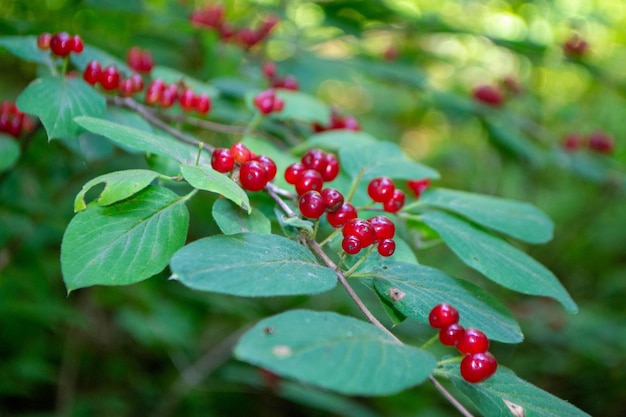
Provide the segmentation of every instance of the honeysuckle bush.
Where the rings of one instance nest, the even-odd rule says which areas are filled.
[[[333,129],[318,133],[313,126],[329,126],[336,115],[335,105],[306,91],[276,90],[285,107],[269,115],[261,115],[252,99],[267,86],[262,78],[263,44],[236,46],[205,33],[216,49],[224,48],[227,63],[244,61],[245,75],[233,64],[231,78],[215,80],[191,77],[182,69],[157,63],[144,82],[159,78],[209,95],[214,105],[208,117],[182,111],[178,105],[165,109],[147,105],[143,92],[132,97],[120,97],[82,80],[83,71],[92,59],[131,74],[124,57],[86,43],[83,51],[62,60],[37,47],[37,35],[0,37],[0,45],[20,59],[35,64],[37,76],[17,97],[17,108],[41,123],[17,141],[2,137],[2,166],[7,174],[36,144],[29,141],[46,136],[52,147],[61,144],[88,161],[82,187],[73,200],[74,217],[64,227],[59,261],[70,300],[93,286],[123,286],[168,276],[172,282],[160,282],[165,287],[179,286],[201,294],[245,297],[262,306],[265,297],[309,297],[320,302],[315,310],[280,300],[287,308],[260,320],[247,320],[245,330],[235,331],[234,358],[262,369],[267,384],[282,396],[342,414],[338,401],[350,401],[331,395],[386,396],[424,384],[431,384],[462,413],[474,412],[485,415],[587,415],[582,411],[517,377],[503,359],[493,377],[474,385],[461,378],[454,349],[439,350],[429,342],[395,334],[401,323],[417,323],[426,329],[429,311],[440,302],[450,303],[459,310],[463,326],[481,328],[496,345],[522,343],[523,332],[506,305],[479,285],[488,281],[517,293],[554,299],[570,314],[579,309],[555,275],[520,248],[552,240],[554,224],[542,211],[528,203],[436,186],[441,177],[437,165],[427,166],[406,156],[400,147],[363,130]],[[388,176],[408,192],[404,209],[390,215],[396,226],[396,253],[386,259],[375,253],[345,256],[336,234],[323,217],[316,222],[301,217],[293,190],[281,175],[308,150],[320,148],[338,155],[341,173],[330,185],[349,195],[363,218],[380,212],[377,206],[368,206],[367,183],[375,177]],[[278,165],[278,177],[261,192],[248,192],[233,178],[211,168],[211,149],[241,141],[256,153],[270,156]],[[554,151],[556,161],[571,157],[565,151],[538,149],[530,142],[511,135],[509,114],[477,104],[471,99],[453,105],[477,116],[497,146],[533,162],[542,161]],[[420,252],[433,245],[445,245],[468,268],[458,276],[449,275],[444,264],[423,265]],[[385,62],[371,67],[379,76],[413,88],[425,87],[421,77]],[[339,313],[323,302],[344,290],[357,308]],[[608,165],[585,154],[582,163],[593,167],[591,178],[605,179]],[[433,185],[417,197],[405,185],[405,181],[430,178]],[[124,158],[122,169],[92,168],[97,161]],[[319,387],[326,400],[302,397],[302,387]],[[451,105],[447,93],[431,91],[433,103]],[[127,327],[137,326],[137,316],[124,315]],[[358,402],[344,402],[358,413],[367,413]],[[205,29],[188,26],[181,31],[188,36]],[[194,204],[202,204],[204,212],[193,211]]]

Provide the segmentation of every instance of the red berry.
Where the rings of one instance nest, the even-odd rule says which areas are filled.
[[[383,239],[378,242],[377,249],[379,254],[384,257],[388,257],[392,255],[395,251],[396,247],[395,241],[392,239]]]
[[[268,182],[273,180],[275,177],[277,172],[277,168],[275,163],[272,159],[267,156],[263,155],[259,155],[253,159],[259,162],[265,167],[267,175],[267,178]]]
[[[465,356],[461,362],[460,367],[460,371],[462,376],[467,382],[476,383],[483,381],[493,375],[497,369],[497,360],[492,354],[488,352],[478,353]]]
[[[260,191],[265,187],[268,181],[267,178],[267,173],[265,168],[259,161],[250,160],[241,164],[239,180],[243,188],[250,191]]]
[[[211,161],[211,165],[213,169],[221,173],[226,173],[231,171],[234,167],[235,162],[234,158],[230,149],[224,148],[215,148],[212,153]]]
[[[420,179],[418,180],[410,180],[406,182],[408,186],[417,198],[421,195],[423,191],[427,189],[430,185],[430,180],[428,179]]]
[[[326,206],[326,212],[334,212],[338,210],[342,205],[344,201],[344,196],[337,190],[333,188],[325,188],[320,192]]]
[[[288,75],[282,81],[282,88],[294,91],[297,91],[299,88],[298,82],[296,78],[294,76]]]
[[[585,138],[581,134],[577,133],[568,133],[562,140],[561,144],[564,149],[568,151],[574,151],[579,150],[583,146],[585,142]]]
[[[102,69],[98,61],[92,59],[85,68],[83,75],[84,80],[89,84],[94,85],[99,82],[102,71]]]
[[[431,311],[428,318],[431,326],[438,329],[445,328],[453,324],[458,323],[459,319],[459,315],[457,310],[452,306],[446,303],[442,303],[435,306]]]
[[[231,146],[230,151],[231,151],[236,163],[242,164],[252,159],[252,155],[251,151],[247,148],[248,147],[239,141]]]
[[[579,58],[583,56],[587,51],[589,46],[587,42],[579,36],[575,34],[573,35],[564,43],[563,48],[566,55],[573,58]]]
[[[326,158],[326,153],[319,149],[311,149],[302,156],[301,161],[305,168],[310,169],[316,170],[322,175],[327,165]]]
[[[384,201],[383,208],[385,211],[390,213],[394,213],[400,210],[404,205],[406,197],[404,192],[399,189],[395,189],[392,194],[392,198],[385,202]]]
[[[196,111],[200,114],[205,115],[210,111],[211,107],[211,102],[210,98],[207,94],[201,93],[202,94],[198,94],[195,98],[195,107]]]
[[[275,112],[280,112],[283,110],[285,102],[284,104],[284,102],[281,98],[277,97],[274,99],[272,111]]]
[[[154,79],[156,80],[151,81],[148,86],[146,90],[145,99],[146,104],[150,105],[154,105],[160,102],[162,94],[165,89],[165,84],[163,80],[159,79]]]
[[[117,69],[114,65],[111,65],[102,70],[100,74],[99,81],[101,85],[105,90],[110,91],[114,90],[118,88],[120,79],[120,75]]]
[[[323,184],[323,180],[321,175],[318,171],[308,169],[303,171],[295,185],[296,191],[299,196],[310,190],[321,191]]]
[[[50,33],[42,33],[38,36],[37,41],[37,45],[39,49],[43,50],[47,50],[50,48],[50,44],[52,36]]]
[[[457,344],[457,348],[461,353],[466,354],[483,353],[487,351],[489,347],[489,341],[486,335],[481,331],[477,329],[473,328],[466,328],[463,337]]]
[[[123,97],[127,97],[132,96],[135,92],[135,87],[133,81],[129,78],[127,78],[120,81],[118,89],[119,93],[119,95]]]
[[[499,90],[494,87],[490,85],[482,85],[477,87],[473,91],[473,95],[476,100],[488,105],[495,107],[501,106],[504,102],[504,98],[502,94]]]
[[[153,66],[153,60],[151,55],[149,51],[143,50],[138,47],[133,47],[128,51],[126,59],[129,66],[134,70],[138,72],[146,73],[150,72]]]
[[[56,34],[51,37],[50,42],[50,48],[53,54],[62,57],[69,55],[72,50],[73,43],[72,39],[69,34],[65,32],[61,32]]]
[[[343,128],[347,130],[358,131],[360,130],[360,126],[358,122],[355,117],[351,116],[346,116],[343,120]]]
[[[376,238],[377,242],[384,239],[392,239],[395,234],[395,224],[391,220],[384,216],[374,216],[367,221],[374,227]]]
[[[343,238],[342,243],[342,247],[345,252],[352,255],[356,254],[361,251],[362,246],[361,242],[358,237],[354,236],[348,236]]]
[[[18,138],[20,135],[22,131],[23,122],[24,118],[24,114],[20,112],[20,113],[14,115],[8,126],[7,133],[12,136],[16,138]]]
[[[588,147],[592,150],[600,153],[609,154],[613,153],[614,147],[614,142],[613,138],[606,133],[602,131],[595,131],[589,135],[588,140]]]
[[[79,54],[83,51],[84,47],[84,44],[81,37],[78,35],[74,35],[71,39],[71,49],[73,53]]]
[[[372,179],[368,185],[368,194],[373,201],[383,203],[391,199],[395,189],[395,185],[391,179],[387,177],[379,177],[379,178]]]
[[[325,157],[326,163],[325,169],[321,173],[324,181],[329,182],[335,179],[339,172],[339,162],[337,158],[334,154],[327,153]]]
[[[172,106],[178,98],[179,94],[177,85],[173,84],[165,86],[162,92],[159,102],[160,106],[164,108],[168,108]]]
[[[268,89],[257,94],[253,99],[253,103],[260,113],[266,115],[274,111],[275,101],[276,98],[274,89]]]
[[[275,78],[277,74],[277,70],[276,65],[274,62],[267,62],[263,64],[262,70],[263,76],[269,80],[271,80]]]
[[[143,90],[144,85],[143,78],[138,73],[134,73],[128,78],[131,80],[133,87],[135,93],[140,91]]]
[[[286,182],[294,186],[300,177],[300,176],[306,169],[302,163],[294,163],[287,167],[284,174]]]
[[[442,344],[448,346],[456,346],[463,337],[465,332],[464,328],[457,323],[453,323],[448,326],[440,329],[439,335],[439,339]]]
[[[330,225],[336,228],[340,227],[346,224],[349,220],[357,218],[357,212],[353,205],[349,203],[344,202],[340,208],[334,212],[327,212],[327,219]]]
[[[343,237],[354,236],[358,237],[362,245],[362,247],[366,247],[372,244],[375,240],[376,235],[373,226],[367,221],[363,219],[356,218],[350,220],[346,222],[342,230]]]
[[[307,218],[316,219],[322,216],[325,211],[326,206],[320,193],[312,190],[305,193],[300,197],[299,202],[299,208],[301,213]]]
[[[179,103],[182,109],[186,111],[189,111],[195,108],[195,94],[193,90],[189,88],[185,88],[181,95],[180,94]]]

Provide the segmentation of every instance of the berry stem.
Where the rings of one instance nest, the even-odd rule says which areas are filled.
[[[344,200],[346,202],[350,203],[356,192],[356,190],[365,172],[365,168],[362,168],[357,176],[353,181],[349,190]]]
[[[244,135],[248,135],[252,133],[261,122],[263,119],[263,114],[262,114],[258,111],[256,111],[253,117],[245,128]]]
[[[198,151],[195,163],[195,166],[198,166],[199,164],[200,159],[202,150],[204,146],[204,143],[202,142],[200,142],[198,146]]]
[[[361,258],[357,260],[354,265],[345,272],[344,271],[344,276],[347,277],[351,276],[356,270],[369,256],[377,247],[373,244],[368,250]]]
[[[299,217],[287,204],[279,195],[285,192],[279,188],[274,184],[270,182],[265,187],[265,189],[268,194],[279,206],[284,213],[289,217]]]
[[[439,361],[437,365],[440,367],[446,365],[455,363],[460,362],[463,360],[463,356],[459,356],[455,357]]]
[[[439,340],[439,336],[437,332],[436,334],[427,341],[421,346],[421,349],[426,349],[438,340]]]
[[[333,240],[337,235],[341,233],[341,228],[337,228],[339,229],[336,229],[323,240],[319,243],[319,246],[322,247],[326,244]]]
[[[433,384],[438,391],[461,413],[465,417],[474,417],[450,392],[437,381],[435,377],[431,375],[429,379]]]

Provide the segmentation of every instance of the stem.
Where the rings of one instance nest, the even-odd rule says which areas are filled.
[[[438,340],[439,336],[437,332],[433,337],[432,337],[426,342],[421,346],[421,349],[425,349],[429,347],[431,345]]]
[[[286,204],[278,194],[280,189],[272,183],[268,183],[265,188],[266,191],[270,196],[279,206],[284,213],[289,217],[297,217],[297,214]]]
[[[371,245],[368,251],[359,259],[357,261],[348,271],[344,272],[344,277],[349,277],[369,256],[376,248],[376,246],[372,245]]]
[[[446,364],[456,363],[462,361],[463,357],[464,356],[458,356],[456,357],[455,357],[439,361],[437,365],[439,366],[448,365]]]
[[[319,246],[322,247],[326,244],[333,240],[340,232],[341,234],[341,229],[336,229],[323,240],[319,243]]]
[[[200,142],[198,148],[199,146],[199,148],[195,163],[195,166],[198,166],[204,144],[203,142]]]
[[[247,135],[252,133],[261,122],[263,119],[263,115],[258,111],[256,111],[253,117],[246,128],[245,127],[244,135]]]
[[[356,192],[356,190],[365,172],[365,168],[362,168],[357,176],[352,183],[349,191],[346,196],[345,201],[349,203],[350,203]]]
[[[465,417],[474,417],[456,398],[431,375],[429,379],[433,384],[438,391],[461,413]]]

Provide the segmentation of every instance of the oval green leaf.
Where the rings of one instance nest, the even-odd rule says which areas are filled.
[[[4,47],[12,54],[26,61],[32,62],[49,66],[52,66],[52,61],[50,52],[40,50],[37,45],[37,36],[5,36],[0,38],[0,46]]]
[[[454,306],[459,312],[462,326],[480,328],[491,339],[507,343],[519,343],[524,339],[520,327],[506,307],[496,298],[482,290],[477,286],[466,281],[455,279],[436,269],[425,266],[389,260],[386,265],[375,269],[365,275],[373,278],[374,287],[379,296],[390,303],[397,310],[408,317],[427,323],[430,310],[439,303],[448,303]]]
[[[521,240],[531,243],[543,243],[552,239],[554,225],[548,216],[533,205],[523,202],[453,190],[438,188],[425,190],[419,200],[419,206],[424,205],[449,210],[467,218],[478,224]]]
[[[87,207],[85,200],[85,194],[93,187],[101,183],[105,183],[105,187],[96,201],[98,205],[103,206],[109,205],[127,198],[135,194],[148,186],[155,178],[159,177],[159,173],[153,171],[137,169],[135,170],[127,170],[114,172],[102,175],[91,180],[84,185],[76,197],[74,203],[74,211],[77,212],[83,210]]]
[[[241,296],[258,297],[321,293],[336,287],[336,275],[332,269],[320,265],[310,251],[296,242],[281,236],[253,233],[242,233],[231,235],[217,235],[195,241],[180,249],[172,258],[170,264],[174,279],[193,289]]]
[[[149,185],[147,188],[130,198],[109,206],[104,207],[93,202],[75,216],[68,226],[63,237],[61,252],[61,262],[63,277],[68,291],[94,285],[126,285],[147,279],[163,270],[167,265],[172,255],[185,244],[188,226],[188,212],[181,197],[166,188]]]
[[[247,195],[245,191],[231,179],[225,175],[214,170],[208,166],[195,166],[181,165],[181,172],[184,178],[195,188],[211,192],[217,193],[232,201],[239,206],[250,213],[252,209]]]
[[[47,132],[49,139],[72,139],[78,136],[81,128],[73,119],[78,116],[85,116],[100,117],[104,116],[106,109],[105,98],[96,92],[92,87],[79,78],[46,77],[37,79],[28,85],[18,98],[16,103],[19,109],[26,113],[38,116]]]
[[[470,267],[480,272],[493,281],[507,288],[526,294],[551,297],[557,300],[570,312],[577,312],[578,307],[553,273],[535,260],[509,243],[451,214],[435,211],[423,213],[422,219],[426,224],[435,230],[458,257]]]
[[[292,151],[295,154],[300,154],[305,152],[306,150],[314,148],[321,148],[330,151],[337,151],[342,148],[347,147],[359,147],[365,144],[379,143],[377,139],[368,133],[361,131],[356,131],[341,129],[336,129],[319,133],[311,136],[303,143],[293,148]]]
[[[20,154],[20,149],[19,145],[17,141],[5,135],[0,134],[0,172],[4,171],[12,167],[16,162],[19,158]]]
[[[514,372],[504,366],[499,366],[497,372],[490,378],[483,382],[476,384],[467,383],[461,376],[457,365],[446,368],[444,372],[452,381],[476,406],[481,413],[486,417],[515,416],[511,411],[515,410],[526,417],[589,417],[591,416],[573,405],[517,377]]]
[[[422,383],[430,374],[436,364],[434,357],[429,353],[417,348],[400,344],[372,324],[330,312],[318,312],[302,310],[294,310],[262,320],[241,338],[234,350],[235,356],[239,359],[270,370],[280,375],[349,395],[389,395]]]
[[[406,157],[401,149],[397,144],[389,142],[379,142],[352,147],[345,147],[340,149],[339,153],[342,169],[349,173],[352,177],[356,177],[363,168],[364,170],[363,180],[367,181],[377,177],[385,176],[395,179],[413,179],[430,178],[435,179],[439,178],[438,172],[431,168],[411,160]]]
[[[271,225],[270,221],[262,212],[257,209],[253,208],[249,214],[226,199],[219,199],[213,204],[212,213],[213,217],[221,231],[227,235],[231,234],[251,232],[266,234],[271,233]]]

